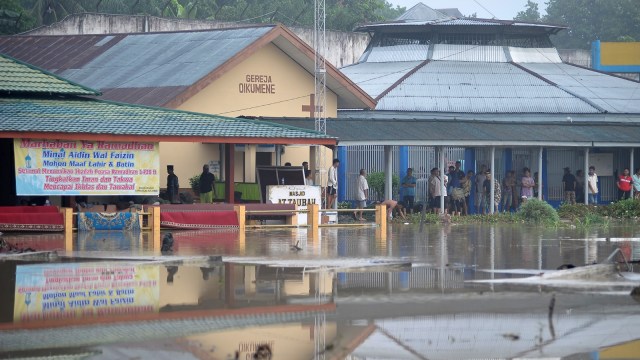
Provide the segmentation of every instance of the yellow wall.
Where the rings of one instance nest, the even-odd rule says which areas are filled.
[[[165,266],[160,266],[160,306],[161,308],[167,305],[179,306],[180,305],[198,305],[201,300],[208,299],[216,300],[220,298],[221,287],[220,277],[221,272],[219,267],[211,274],[208,280],[203,280],[202,272],[199,267],[181,266],[175,275],[173,283],[167,283],[167,270]]]
[[[601,65],[615,66],[626,65],[640,65],[640,42],[601,42]]]
[[[273,117],[310,117],[309,111],[302,111],[302,105],[309,105],[309,95],[314,92],[314,75],[308,72],[273,44],[268,44],[178,107],[177,109],[233,117],[243,115]],[[178,159],[183,159],[184,164],[180,167],[201,169],[202,165],[209,160],[210,152],[197,149],[198,143],[184,149],[181,143],[163,143],[161,147],[161,167],[166,173],[166,164],[179,164]],[[243,152],[235,152],[235,181],[255,182],[255,169],[248,164]],[[287,147],[281,163],[290,162],[295,165],[299,165],[304,161],[309,161],[309,146],[293,146]],[[326,113],[327,117],[337,117],[337,96],[332,91],[327,91],[327,100]],[[261,86],[268,93],[248,93],[239,91],[242,84]],[[183,188],[182,178],[186,180],[194,174],[190,170],[183,174],[176,166],[176,173],[181,180],[181,184]],[[216,146],[215,154],[219,157]]]
[[[193,176],[202,173],[202,166],[212,160],[219,161],[219,144],[187,143],[178,143],[166,142],[160,144],[160,188],[166,188],[166,184],[167,174],[166,165],[170,164],[174,166],[174,173],[179,177],[179,183],[181,188],[190,188],[189,179]]]

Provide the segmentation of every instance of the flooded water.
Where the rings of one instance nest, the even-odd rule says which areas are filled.
[[[64,238],[60,234],[2,235],[9,243],[42,251],[57,250],[58,256],[48,261],[35,258],[0,261],[0,358],[50,357],[100,359],[253,359],[270,352],[273,359],[458,359],[503,358],[640,359],[640,302],[628,294],[640,284],[640,230],[633,226],[614,226],[604,229],[546,229],[518,226],[439,225],[426,227],[422,233],[414,226],[393,225],[385,241],[372,229],[321,229],[321,235],[313,239],[303,230],[276,230],[250,231],[243,237],[236,230],[173,231],[173,253],[160,255],[146,234],[134,236],[111,232],[76,235],[72,253],[64,250]],[[603,264],[615,250],[619,267],[589,264]],[[577,267],[560,272],[555,269],[564,264]]]

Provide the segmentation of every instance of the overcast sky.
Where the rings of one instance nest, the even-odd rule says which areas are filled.
[[[513,19],[519,11],[523,11],[528,0],[436,0],[387,0],[392,4],[406,7],[408,9],[420,2],[432,8],[457,8],[466,16],[476,13],[479,18],[494,18],[494,14],[497,19]],[[533,0],[539,4],[539,10],[543,16],[545,13],[545,0]]]

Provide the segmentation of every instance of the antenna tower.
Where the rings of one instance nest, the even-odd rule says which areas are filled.
[[[313,110],[315,126],[316,131],[326,134],[326,64],[324,55],[326,54],[326,40],[325,33],[326,29],[325,22],[326,17],[325,4],[325,0],[314,0],[314,53],[315,57],[314,66],[314,101],[315,105]],[[320,170],[324,165],[324,149],[318,146],[315,153],[316,171],[316,182],[319,186],[323,184],[323,176]]]

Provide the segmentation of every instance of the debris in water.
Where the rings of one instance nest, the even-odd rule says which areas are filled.
[[[291,245],[291,250],[294,251],[299,251],[303,249],[300,247],[299,246],[299,241],[297,241],[295,245]]]
[[[174,240],[171,232],[165,234],[162,241],[161,252],[164,253],[169,252],[173,252],[173,248]]]

